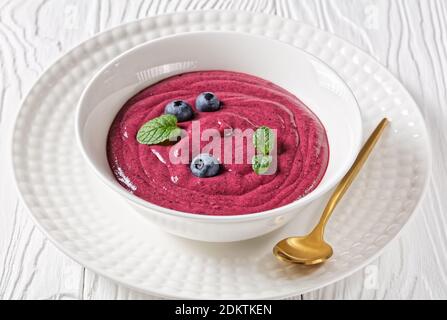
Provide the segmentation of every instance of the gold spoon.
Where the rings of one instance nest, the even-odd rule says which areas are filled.
[[[332,248],[328,243],[324,241],[324,230],[327,222],[336,206],[350,186],[353,181],[361,169],[384,130],[389,122],[387,118],[383,118],[361,149],[354,163],[338,185],[329,200],[316,227],[308,235],[301,237],[291,237],[284,239],[277,243],[273,250],[273,254],[280,260],[295,263],[307,265],[314,265],[322,263],[332,256],[333,252]]]

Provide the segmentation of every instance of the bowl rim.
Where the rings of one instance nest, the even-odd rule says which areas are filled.
[[[259,212],[230,215],[216,215],[192,213],[166,208],[153,203],[136,196],[126,191],[122,186],[110,182],[96,167],[90,159],[85,148],[81,132],[80,114],[86,97],[92,87],[92,85],[103,72],[113,64],[134,52],[146,46],[169,39],[187,36],[203,34],[222,35],[221,34],[243,36],[261,39],[272,42],[278,42],[285,46],[288,46],[329,69],[345,88],[349,93],[354,102],[356,107],[354,111],[358,119],[359,133],[356,140],[353,142],[355,150],[360,150],[361,145],[363,138],[363,125],[361,112],[358,101],[350,87],[332,67],[314,55],[306,51],[291,44],[264,36],[235,31],[190,31],[161,37],[147,41],[131,48],[121,53],[106,63],[98,69],[86,84],[75,107],[75,135],[77,144],[80,151],[87,164],[106,186],[118,193],[133,204],[144,209],[149,209],[152,213],[165,215],[203,222],[216,223],[214,222],[231,223],[255,220],[274,217],[284,214],[284,210],[296,209],[306,205],[322,196],[335,186],[347,172],[354,162],[356,157],[355,155],[344,164],[339,174],[331,180],[322,188],[318,189],[320,184],[313,191],[294,201],[285,205],[275,208]]]

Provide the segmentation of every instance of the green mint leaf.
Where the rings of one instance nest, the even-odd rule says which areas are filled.
[[[272,158],[271,156],[259,155],[254,155],[252,159],[252,168],[253,170],[256,174],[261,175],[265,174],[268,170],[272,162]]]
[[[175,137],[179,135],[181,129],[177,127],[177,118],[173,115],[163,115],[153,119],[145,123],[139,130],[137,134],[136,138],[139,143],[148,145],[157,144],[169,139]]]
[[[273,148],[274,140],[274,134],[272,130],[268,127],[264,126],[260,126],[255,132],[253,136],[253,142],[254,146],[259,153],[263,155],[269,155]]]

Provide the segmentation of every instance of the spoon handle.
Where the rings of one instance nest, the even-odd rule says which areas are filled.
[[[389,122],[388,118],[383,118],[369,137],[363,146],[352,166],[337,186],[330,198],[323,212],[319,222],[313,230],[311,234],[322,238],[325,225],[332,213],[338,203],[344,195],[363,166],[380,137]]]

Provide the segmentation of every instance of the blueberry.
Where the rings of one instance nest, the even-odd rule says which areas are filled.
[[[219,99],[218,99],[216,95],[210,92],[203,92],[196,98],[196,102],[195,102],[197,110],[201,111],[202,112],[211,112],[219,110],[221,107],[221,103]]]
[[[220,164],[217,159],[210,155],[203,153],[205,154],[200,154],[195,157],[192,161],[190,165],[191,172],[196,176],[201,178],[206,177],[210,177],[214,176],[218,174],[220,169]]]
[[[193,111],[190,105],[187,103],[178,99],[167,104],[165,108],[165,114],[170,114],[176,116],[178,122],[187,121],[193,118]]]

